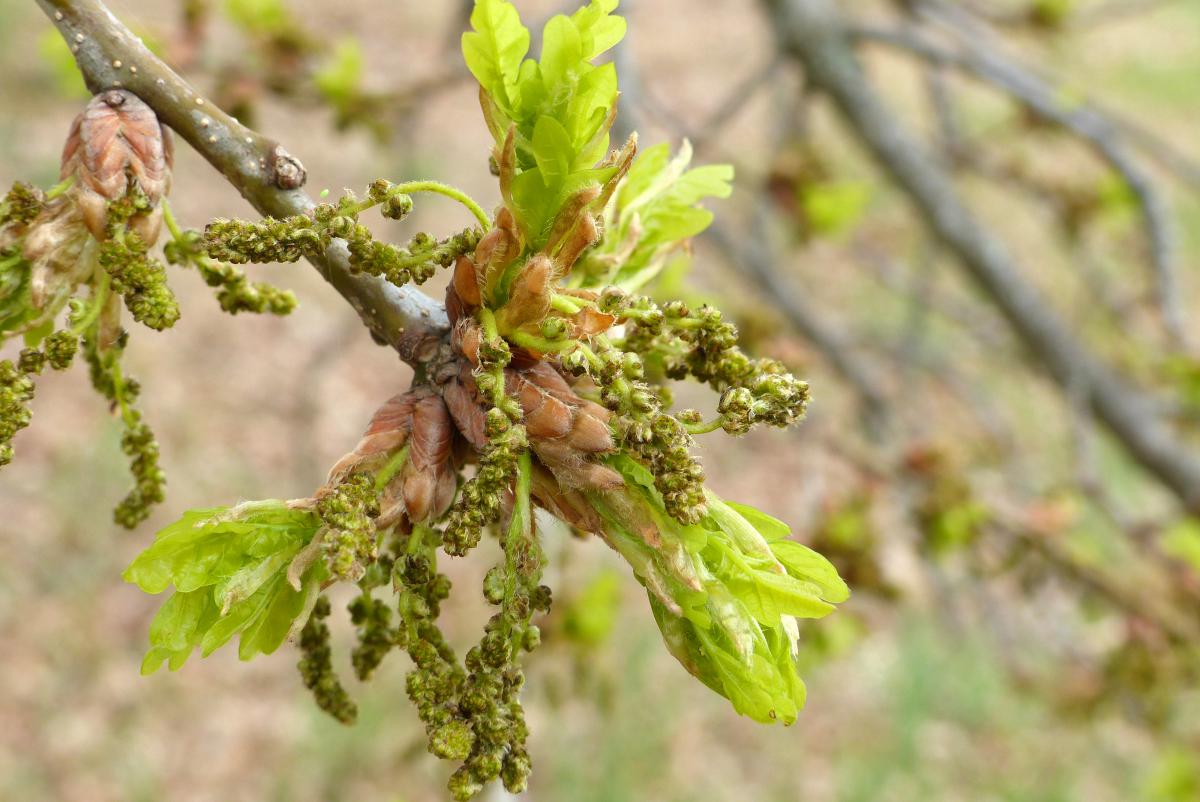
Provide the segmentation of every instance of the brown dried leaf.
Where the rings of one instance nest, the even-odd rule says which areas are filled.
[[[377,530],[382,531],[390,528],[403,519],[407,513],[407,509],[403,495],[404,479],[403,475],[397,475],[390,480],[383,490],[380,496],[380,514],[376,519],[375,523]]]
[[[604,491],[623,487],[624,483],[619,473],[603,465],[592,462],[588,459],[588,455],[571,445],[566,438],[530,438],[531,447],[538,458],[555,476],[564,487]]]
[[[402,489],[403,498],[409,519],[416,523],[428,519],[433,508],[435,488],[437,478],[434,470],[418,471],[410,460],[405,465],[401,475],[403,484]]]
[[[441,397],[426,389],[421,392],[421,396],[413,407],[410,452],[408,461],[419,470],[434,468],[444,463],[449,457],[453,430],[448,412]]]
[[[31,303],[37,309],[56,305],[57,301],[74,290],[75,285],[87,279],[92,269],[92,261],[81,258],[88,239],[88,231],[76,206],[63,196],[47,208],[31,226],[22,246],[23,255],[31,264]]]
[[[570,319],[573,327],[573,337],[577,338],[594,336],[605,332],[614,325],[616,320],[614,316],[586,306]]]
[[[597,201],[596,208],[603,208],[608,202],[620,182],[628,172],[637,153],[638,139],[637,132],[632,132],[621,150],[611,153],[604,163],[605,166],[617,166],[617,171],[605,184]]]
[[[498,146],[494,154],[497,165],[499,182],[501,194],[506,206],[512,206],[512,183],[516,174],[516,164],[515,145],[516,125],[511,123],[502,146]]]
[[[526,380],[522,380],[518,396],[524,415],[525,425],[530,436],[552,438],[564,435],[571,431],[575,416],[571,407]]]
[[[521,371],[522,376],[562,401],[570,403],[580,400],[563,376],[549,362],[541,361]]]
[[[433,517],[437,518],[443,515],[452,505],[457,490],[458,482],[457,471],[452,461],[448,461],[439,473],[434,492],[433,511]]]
[[[476,282],[479,287],[490,287],[508,264],[520,256],[521,248],[520,237],[513,214],[503,206],[497,213],[491,230],[481,238],[476,247],[473,260],[476,273]]]

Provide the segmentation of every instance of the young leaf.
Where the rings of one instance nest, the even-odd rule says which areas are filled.
[[[231,508],[193,510],[159,533],[154,543],[133,561],[123,574],[126,580],[153,594],[174,585],[176,590],[155,616],[150,629],[151,646],[143,662],[142,673],[153,673],[166,661],[173,671],[183,665],[197,646],[205,657],[241,632],[239,655],[242,659],[273,652],[293,630],[302,625],[329,571],[323,561],[314,562],[304,573],[298,591],[288,582],[287,569],[296,555],[318,532],[320,520],[311,510],[292,507],[281,501],[264,501]]]
[[[159,609],[151,623],[149,637],[151,646],[144,658],[141,667],[141,673],[145,675],[153,673],[159,669],[164,661],[169,661],[170,670],[175,671],[184,664],[203,636],[220,615],[210,593],[206,588],[187,593],[175,592]]]
[[[769,542],[786,539],[791,536],[791,529],[786,523],[755,508],[727,500],[723,503],[731,508],[757,530],[759,534]]]
[[[850,591],[833,566],[824,556],[802,544],[792,541],[784,540],[771,543],[771,548],[777,558],[786,568],[790,575],[806,582],[811,583],[820,589],[822,599],[832,603],[840,603],[849,599]]]
[[[690,169],[691,145],[685,141],[675,157],[671,159],[666,144],[651,147],[639,154],[605,212],[605,239],[590,252],[581,269],[585,286],[600,286],[614,283],[629,291],[636,290],[658,275],[672,253],[711,224],[712,213],[696,204],[708,197],[723,198],[730,196],[733,171],[730,165],[711,165]]]
[[[586,61],[581,35],[573,20],[563,15],[556,15],[547,21],[543,29],[543,43],[539,61],[541,78],[544,86],[551,87],[572,83]]]
[[[775,565],[776,561],[769,545],[764,537],[743,517],[735,510],[724,503],[716,494],[706,490],[706,498],[708,506],[708,517],[717,528],[729,535],[739,550],[745,554],[766,561],[770,567],[783,568]]]
[[[218,603],[223,614],[227,614],[232,606],[248,598],[256,592],[290,563],[300,549],[300,544],[295,543],[257,563],[249,563],[215,586],[214,597]]]
[[[811,584],[803,582],[791,576],[783,576],[765,571],[759,571],[752,573],[729,577],[723,582],[757,621],[767,627],[779,627],[783,616],[803,618],[820,618],[833,611],[834,606],[821,600],[818,588]]]
[[[588,60],[594,59],[620,42],[626,32],[626,22],[624,18],[612,16],[612,12],[618,7],[618,0],[594,0],[590,4],[579,9],[570,17],[578,30],[583,46],[583,57]]]
[[[125,580],[152,594],[160,593],[172,584],[180,591],[186,592],[225,580],[244,567],[253,558],[275,553],[292,545],[307,543],[316,532],[320,521],[312,511],[289,509],[284,502],[260,502],[257,507],[240,512],[230,511],[223,508],[187,511],[182,519],[159,532],[154,543],[134,560],[123,574]],[[227,517],[232,513],[239,517]]]
[[[532,147],[534,156],[543,184],[547,191],[557,197],[572,168],[572,162],[575,155],[570,136],[561,123],[549,116],[539,119],[534,129]]]
[[[831,565],[816,553],[786,539],[791,532],[785,524],[750,507],[725,502],[710,493],[707,499],[709,511],[698,526],[684,526],[669,516],[649,470],[628,455],[610,456],[605,462],[621,474],[627,485],[622,503],[614,504],[595,493],[590,497],[606,524],[606,540],[627,559],[647,591],[656,620],[668,649],[691,674],[728,699],[737,711],[762,722],[794,720],[805,699],[805,687],[797,672],[795,645],[798,635],[796,617],[822,617],[833,610],[833,603],[847,598],[849,592]],[[653,535],[637,535],[652,525]]]
[[[32,307],[30,288],[31,273],[29,263],[16,254],[0,257],[0,337],[17,330],[36,318],[38,314]]]
[[[470,18],[473,31],[462,34],[462,48],[465,61],[472,74],[501,110],[510,117],[519,99],[516,91],[522,60],[529,49],[530,33],[522,24],[517,10],[506,0],[478,0]]]
[[[797,700],[795,686],[798,682],[784,682],[779,669],[771,659],[772,655],[756,652],[745,661],[723,647],[718,636],[698,629],[697,635],[705,653],[709,657],[713,671],[720,680],[723,693],[730,701],[736,711],[762,723],[781,721],[785,724],[793,723],[804,700],[802,694]],[[788,673],[795,675],[794,667],[788,667]]]
[[[523,60],[530,39],[514,8],[503,0],[478,0],[471,19],[474,30],[463,37],[463,53],[481,88],[481,108],[497,146],[496,157],[501,163],[502,195],[516,218],[530,252],[538,250],[563,203],[576,192],[591,183],[603,184],[616,170],[595,168],[607,152],[617,96],[616,72],[612,64],[594,65],[590,62],[618,42],[625,29],[625,21],[611,15],[617,4],[614,0],[597,0],[570,17],[557,14],[544,25],[540,60]],[[512,130],[512,143],[506,142]]]

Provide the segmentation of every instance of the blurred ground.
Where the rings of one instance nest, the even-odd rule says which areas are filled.
[[[404,659],[393,654],[370,687],[356,687],[361,721],[349,730],[318,713],[299,681],[292,648],[243,665],[227,650],[173,673],[138,677],[146,630],[157,601],[120,582],[120,571],[156,530],[184,509],[251,498],[307,496],[331,462],[350,447],[376,404],[409,383],[409,371],[367,337],[350,309],[305,264],[253,269],[300,295],[301,309],[283,320],[224,316],[194,274],[172,278],[185,310],[180,326],[162,335],[134,337],[127,363],[144,385],[144,410],[159,436],[170,482],[167,504],[131,534],[110,524],[109,509],[125,490],[126,476],[115,425],[88,389],[82,367],[40,381],[33,426],[16,440],[19,469],[0,474],[0,800],[153,801],[419,802],[442,799],[446,768],[423,751],[424,736],[403,691]],[[914,564],[903,525],[883,520],[887,572],[914,594],[904,606],[858,596],[846,605],[864,630],[808,671],[809,706],[791,729],[761,727],[737,718],[723,702],[689,677],[663,650],[641,591],[602,544],[549,535],[559,620],[582,590],[616,571],[622,581],[611,610],[613,632],[599,645],[574,642],[550,621],[545,646],[528,661],[527,695],[535,772],[528,799],[580,802],[1009,800],[1016,802],[1149,799],[1167,757],[1153,740],[1115,714],[1068,718],[1005,670],[1016,654],[1027,670],[1053,675],[1069,690],[1068,663],[1033,623],[1019,621],[1006,643],[989,635],[980,618],[1021,594],[940,606],[937,579]],[[375,177],[444,179],[491,203],[497,195],[484,160],[486,137],[470,86],[462,82],[431,99],[414,120],[403,151],[376,147],[363,133],[332,134],[328,112],[267,105],[258,127],[285,142],[309,167],[309,188],[359,188]],[[733,443],[713,438],[703,457],[715,489],[785,519],[802,533],[845,481],[825,445],[832,431],[857,424],[804,343],[777,331],[761,336],[759,347],[805,366],[818,398],[810,422],[790,433],[762,432]],[[755,46],[766,34],[750,1],[668,0],[641,4],[633,22],[634,47],[656,95],[698,120],[755,61]],[[1108,31],[1062,57],[1064,65],[1180,141],[1197,141],[1200,16],[1189,6]],[[52,178],[75,102],[64,96],[37,45],[48,28],[32,2],[0,0],[0,181]],[[438,70],[450,4],[346,2],[298,4],[304,18],[332,36],[361,36],[373,80],[385,87]],[[186,147],[179,148],[173,204],[180,220],[197,227],[212,217],[249,214],[247,205]],[[764,133],[755,126],[756,106],[772,101],[765,92],[706,154],[761,172]],[[702,257],[696,270],[702,291],[729,297],[733,308],[753,308],[741,280]],[[118,16],[149,31],[171,29],[174,5],[122,0],[111,4]],[[833,300],[842,292],[836,265],[819,245],[804,255],[799,273]],[[419,204],[412,226],[437,230],[462,224],[457,211],[434,199]],[[485,615],[482,602],[450,609],[453,630],[466,643]],[[479,555],[450,570],[456,583],[477,586],[487,561]],[[1185,245],[1193,265],[1200,245],[1197,205],[1190,204]],[[887,199],[877,199],[884,248],[896,219]],[[232,36],[214,47],[217,61],[239,50]],[[552,6],[519,2],[532,21]],[[895,70],[895,92],[911,91],[906,74]],[[345,642],[348,621],[334,631]]]

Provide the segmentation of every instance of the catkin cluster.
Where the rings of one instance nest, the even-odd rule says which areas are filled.
[[[412,197],[394,191],[390,182],[379,180],[370,185],[367,200],[361,200],[349,193],[338,202],[317,205],[309,214],[280,219],[268,218],[259,222],[221,219],[209,223],[204,232],[204,246],[210,258],[235,264],[282,262],[294,262],[303,257],[320,258],[335,238],[346,242],[351,270],[382,278],[397,286],[426,283],[440,268],[449,267],[461,255],[474,249],[481,235],[477,228],[468,228],[441,241],[424,232],[417,232],[403,248],[380,240],[359,219],[364,210],[377,206],[385,218],[402,220],[412,208]]]

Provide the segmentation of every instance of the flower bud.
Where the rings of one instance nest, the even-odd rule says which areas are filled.
[[[475,736],[466,722],[458,719],[453,719],[436,729],[429,736],[428,750],[439,758],[451,760],[464,760],[470,753],[475,741]]]
[[[640,380],[644,374],[644,370],[641,358],[636,354],[631,352],[623,354],[622,361],[622,370],[626,378],[633,380]]]
[[[485,431],[488,438],[494,440],[500,437],[510,429],[511,422],[508,416],[501,410],[497,408],[493,408],[488,410],[485,416]]]
[[[108,203],[119,200],[135,189],[145,196],[148,208],[130,219],[129,225],[148,247],[156,241],[161,223],[160,200],[169,192],[173,159],[173,141],[168,130],[162,127],[152,109],[132,92],[113,89],[93,97],[83,112],[74,121],[62,154],[61,178],[75,177],[76,183],[70,193],[82,215],[83,221],[92,235],[101,241],[107,238]]]
[[[668,303],[663,306],[663,312],[668,318],[677,319],[687,318],[689,310],[685,302],[677,300]]]
[[[501,778],[506,790],[514,794],[522,793],[527,789],[528,778],[532,771],[532,766],[529,755],[522,749],[512,751],[506,756],[501,773]]]
[[[381,206],[380,211],[383,216],[393,220],[402,220],[413,210],[413,201],[410,195],[403,194],[396,194],[388,197]]]
[[[648,412],[653,411],[656,407],[655,400],[651,394],[645,390],[641,389],[636,389],[630,395],[630,402],[633,408],[641,412]]]
[[[525,631],[522,637],[522,647],[525,651],[532,652],[541,644],[541,635],[540,628],[535,625],[530,625]]]
[[[546,338],[552,340],[557,340],[561,338],[566,334],[567,328],[567,323],[563,318],[557,317],[548,317],[541,322],[540,328],[542,335]]]
[[[452,775],[448,783],[448,788],[453,798],[459,802],[467,802],[483,790],[484,784],[477,780],[474,775],[467,767],[463,766],[456,770]]]
[[[616,313],[621,311],[629,305],[629,294],[619,287],[611,286],[605,288],[600,295],[598,300],[599,308],[603,311],[609,313]]]
[[[483,589],[485,598],[490,604],[497,605],[503,601],[505,594],[505,589],[506,579],[504,571],[500,566],[493,566],[487,573],[484,578]]]
[[[330,222],[329,230],[332,235],[339,237],[345,237],[353,233],[357,225],[356,221],[351,217],[343,215],[339,215]]]
[[[370,201],[374,203],[382,203],[386,201],[394,184],[386,179],[381,178],[373,181],[368,186],[367,194]]]
[[[574,376],[580,376],[587,372],[588,366],[588,360],[586,355],[580,348],[575,348],[563,354],[560,360],[560,363],[563,369]]]

